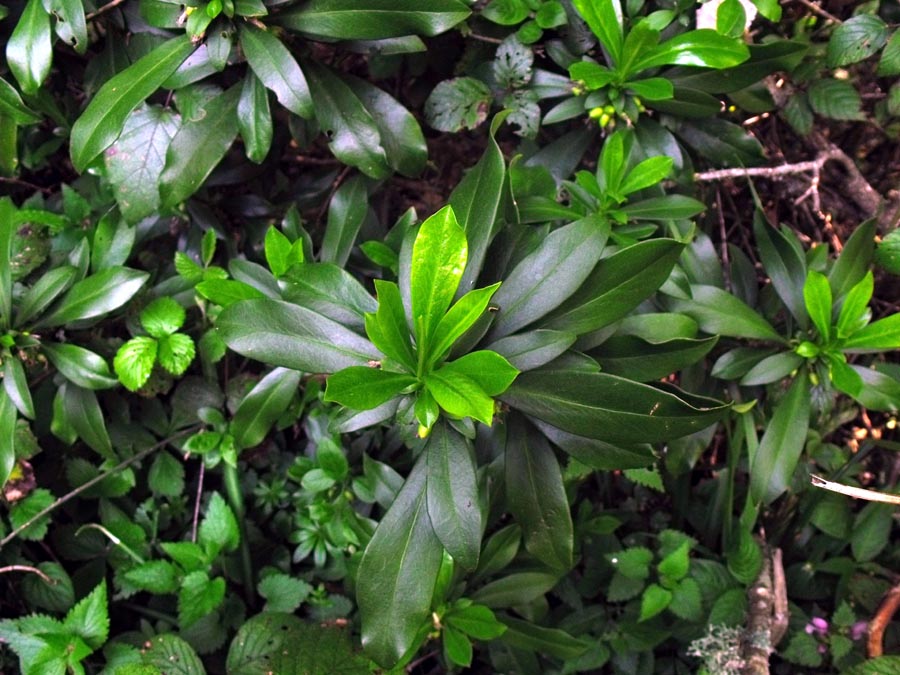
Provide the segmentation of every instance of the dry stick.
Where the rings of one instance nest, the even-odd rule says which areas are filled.
[[[875,658],[883,655],[883,636],[887,626],[900,606],[900,585],[896,585],[888,591],[868,625],[867,653],[869,658]]]
[[[111,469],[95,477],[59,498],[50,505],[31,517],[0,541],[0,550],[16,538],[19,534],[39,520],[83,492],[110,476],[121,471],[175,440],[195,432],[198,427],[191,427],[151,446],[124,460]]]
[[[85,16],[85,21],[91,21],[103,14],[108,12],[122,4],[126,0],[112,0],[112,1]]]
[[[896,505],[900,505],[900,496],[846,485],[839,483],[827,480],[817,475],[810,475],[810,482],[814,486],[828,490],[851,497],[859,499]]]
[[[836,23],[840,25],[844,22],[834,15],[809,0],[796,0],[800,3],[815,13],[828,20]]]
[[[788,621],[786,588],[780,550],[770,551],[763,543],[764,551],[762,568],[755,583],[748,591],[748,620],[742,647],[742,654],[744,662],[743,675],[769,675],[769,657],[775,646],[785,633]]]
[[[205,469],[205,462],[201,459],[197,490],[193,514],[191,536],[191,542],[196,543],[197,539],[200,505],[204,481]]]
[[[51,578],[41,570],[35,567],[26,565],[11,565],[0,568],[0,574],[17,571],[27,572],[35,574],[42,578],[45,582],[51,585],[56,585],[57,581]]]

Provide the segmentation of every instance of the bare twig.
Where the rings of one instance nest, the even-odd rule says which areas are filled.
[[[819,172],[828,158],[819,158],[815,160],[769,167],[731,168],[695,173],[693,178],[697,182],[707,182],[749,177],[772,177],[813,172]]]
[[[821,7],[810,0],[798,0],[796,1],[808,8],[814,13],[828,20],[840,25],[844,22],[837,17]]]
[[[788,612],[786,587],[780,549],[771,550],[761,541],[764,553],[762,567],[756,581],[748,591],[748,614],[747,625],[742,646],[742,653],[744,665],[743,675],[769,675],[769,656],[786,632],[789,617]]]
[[[197,539],[200,505],[204,481],[205,469],[205,464],[201,459],[197,490],[193,514],[191,536],[191,541],[196,543]]]
[[[133,456],[121,462],[111,469],[98,475],[59,498],[27,520],[0,541],[0,551],[26,529],[78,495],[104,480],[108,477],[121,471],[151,454],[157,450],[174,441],[195,432],[198,427],[191,427],[144,449]]]
[[[851,497],[859,499],[896,505],[900,505],[900,496],[875,491],[862,488],[854,487],[827,480],[817,475],[811,475],[810,478],[812,485],[818,487]]]
[[[883,636],[887,626],[900,606],[900,585],[896,585],[888,591],[868,625],[868,632],[867,651],[869,658],[875,658],[883,655]]]
[[[10,566],[0,567],[0,574],[3,574],[16,571],[27,572],[35,574],[42,578],[42,580],[51,585],[56,585],[57,581],[53,579],[36,567],[25,565],[8,565]]]
[[[5,183],[13,185],[16,185],[39,191],[45,194],[50,194],[54,191],[52,189],[40,186],[21,179],[10,177],[0,177],[0,183]]]
[[[95,11],[87,14],[85,17],[85,21],[91,21],[104,14],[114,9],[123,3],[126,0],[112,0],[112,1],[102,6]]]

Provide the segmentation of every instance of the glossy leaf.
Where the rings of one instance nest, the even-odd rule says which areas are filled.
[[[459,0],[429,0],[426,4],[416,0],[310,0],[298,8],[279,15],[279,23],[287,28],[305,33],[320,38],[371,40],[412,35],[433,36],[446,31],[465,19],[471,11]]]
[[[804,358],[792,351],[785,351],[766,357],[753,366],[740,380],[740,385],[749,386],[769,384],[776,382],[789,375],[799,368],[804,363]]]
[[[266,295],[248,284],[231,279],[210,279],[196,284],[195,289],[199,295],[215,304],[226,307],[242,300],[257,299],[266,297]]]
[[[735,66],[749,59],[749,50],[743,41],[721,35],[712,29],[700,29],[680,34],[662,43],[657,47],[642,55],[633,66],[634,72],[664,65],[674,65],[707,67],[721,69]]]
[[[386,356],[405,366],[411,372],[416,369],[416,357],[413,350],[399,287],[394,283],[381,280],[374,280],[378,299],[378,306],[376,314],[366,314],[365,321],[367,334],[377,348]]]
[[[559,577],[556,573],[538,572],[516,572],[502,577],[483,586],[469,596],[474,601],[491,608],[502,608],[514,606],[524,606],[547,593],[559,582]]]
[[[480,350],[466,354],[459,358],[444,364],[441,369],[444,373],[451,372],[458,373],[472,379],[488,396],[497,396],[507,389],[518,373],[500,354],[486,350]]]
[[[571,568],[573,561],[573,526],[567,498],[559,463],[544,436],[528,427],[522,418],[510,419],[504,459],[505,473],[505,492],[509,509],[522,529],[526,549],[536,558],[553,570],[564,573]]]
[[[95,390],[112,388],[118,384],[118,380],[113,377],[106,360],[95,353],[82,347],[73,344],[45,342],[42,345],[42,351],[65,378],[82,388]]]
[[[425,386],[443,410],[453,416],[461,418],[471,417],[489,426],[493,423],[494,401],[476,382],[466,374],[450,369],[445,366],[428,374],[425,378]]]
[[[15,405],[21,414],[33,420],[35,416],[34,406],[24,369],[20,360],[14,356],[3,359],[3,386],[7,396]]]
[[[216,324],[218,332],[231,349],[245,356],[274,365],[312,373],[330,373],[355,365],[366,365],[369,360],[379,360],[379,354],[367,340],[334,321],[302,307],[270,299],[245,300],[229,306],[220,314]]]
[[[417,339],[417,346],[420,351],[430,351],[432,336],[454,297],[466,266],[468,249],[465,234],[458,223],[453,210],[449,205],[425,220],[420,227],[413,245],[410,278],[410,292],[413,323]]]
[[[501,288],[493,298],[499,309],[488,337],[492,339],[502,338],[539,319],[555,309],[584,283],[599,260],[608,236],[608,227],[604,227],[598,219],[586,218],[553,231],[543,239],[534,252],[523,259],[507,276]]]
[[[604,48],[608,51],[615,64],[621,59],[624,38],[622,9],[620,0],[574,0],[573,4],[593,32],[599,39]]]
[[[258,28],[250,23],[241,23],[240,28],[240,41],[241,47],[253,72],[266,87],[274,92],[280,103],[286,108],[298,116],[309,119],[313,116],[313,104],[306,79],[299,65],[281,41],[270,32]]]
[[[359,331],[363,330],[365,313],[375,311],[378,307],[376,301],[362,285],[348,271],[329,263],[305,263],[287,276],[288,283],[282,294],[284,299],[312,310],[352,329]],[[291,251],[295,250],[296,243],[292,246]]]
[[[900,348],[900,314],[894,314],[874,322],[855,332],[844,342],[843,350],[852,353],[869,353]]]
[[[869,219],[857,226],[852,234],[845,243],[840,255],[828,273],[829,280],[837,302],[843,299],[850,291],[867,273],[871,264],[875,248],[875,241],[876,223],[875,219]]]
[[[71,157],[76,170],[83,172],[92,161],[118,138],[130,113],[161,86],[195,48],[188,36],[182,36],[165,42],[106,82],[73,126],[71,133]]]
[[[504,201],[504,184],[506,177],[506,166],[504,157],[494,136],[505,116],[501,113],[493,119],[487,148],[479,161],[463,178],[450,195],[449,202],[460,226],[464,229],[469,251],[466,268],[459,285],[458,295],[468,292],[474,288],[484,262],[488,247],[495,234]]]
[[[640,337],[631,335],[617,335],[608,339],[598,348],[589,352],[591,356],[595,357],[605,372],[641,382],[647,382],[660,379],[672,373],[699,362],[717,343],[718,336],[702,339],[685,338],[657,341],[648,341]]]
[[[807,274],[806,281],[803,287],[803,295],[806,309],[822,340],[827,343],[831,337],[832,301],[831,289],[827,278],[822,274],[811,269]]]
[[[170,208],[178,205],[197,191],[219,163],[231,146],[238,132],[237,106],[241,91],[239,86],[233,86],[229,90],[206,102],[203,106],[205,113],[200,119],[184,122],[172,140],[167,151],[165,167],[160,176],[159,188],[162,207]]]
[[[630,246],[599,262],[580,288],[541,323],[548,328],[582,334],[601,328],[624,316],[658,289],[668,277],[683,248],[681,243],[668,239],[655,239]]]
[[[851,17],[836,27],[829,38],[826,55],[827,63],[830,68],[834,68],[859,62],[875,54],[884,46],[888,39],[890,31],[885,21],[875,14],[862,13]]]
[[[852,367],[860,377],[864,385],[855,397],[862,405],[871,410],[878,410],[896,412],[900,409],[900,380],[878,370],[854,365]]]
[[[105,458],[115,460],[116,458],[101,410],[95,394],[92,390],[82,388],[70,383],[66,385],[63,401],[66,418],[82,441]]]
[[[443,554],[443,548],[432,527],[426,505],[426,461],[423,457],[416,465],[388,511],[382,518],[364,553],[357,572],[357,597],[362,623],[362,643],[368,655],[383,667],[390,668],[408,651],[418,646],[415,641],[431,610],[432,594]]]
[[[848,292],[841,307],[836,326],[837,336],[840,340],[845,338],[864,326],[870,317],[868,306],[874,291],[874,276],[869,270],[864,277]]]
[[[673,310],[692,316],[697,322],[705,333],[756,339],[781,341],[781,338],[768,321],[736,297],[717,287],[704,285],[691,285],[692,300],[673,299],[670,303]]]
[[[801,372],[774,410],[766,430],[752,459],[750,471],[750,487],[752,498],[756,504],[770,504],[787,489],[805,444],[809,424],[810,404],[810,390],[805,373]]]
[[[243,398],[233,416],[230,428],[237,448],[249,448],[260,444],[268,434],[273,424],[282,416],[297,392],[300,383],[301,373],[283,368],[276,368],[259,381]]]
[[[395,170],[406,176],[413,177],[418,176],[424,167],[427,159],[427,148],[421,128],[413,115],[393,97],[381,89],[360,78],[345,75],[344,80],[371,116],[379,133],[381,144],[385,151],[388,164]]]
[[[557,658],[567,660],[575,660],[590,648],[592,642],[576,638],[563,630],[541,626],[508,616],[503,616],[499,619],[506,625],[508,630],[499,638],[504,642],[520,649],[549,654]]]
[[[701,430],[716,422],[728,410],[728,406],[712,400],[689,396],[683,392],[679,395],[658,388],[599,372],[537,370],[522,373],[500,398],[510,406],[571,433],[613,443],[635,443],[664,441]]]
[[[18,92],[11,84],[4,79],[0,77],[0,114],[11,119],[17,125],[22,126],[35,124],[41,121],[41,117],[37,112],[26,106]]]
[[[28,0],[20,18],[8,39],[6,46],[6,56],[10,69],[18,82],[23,92],[29,95],[35,95],[49,74],[52,62],[51,23],[50,16],[40,0]]]
[[[383,178],[389,175],[391,170],[376,122],[349,85],[338,74],[323,66],[312,62],[304,62],[303,69],[306,74],[315,104],[315,116],[319,126],[329,137],[329,147],[336,157],[344,163],[355,167],[371,178]]]
[[[238,130],[243,141],[248,159],[256,163],[261,163],[269,153],[274,132],[268,94],[262,82],[252,73],[248,73],[244,78],[237,107]]]
[[[368,213],[368,203],[367,182],[363,176],[354,176],[339,187],[330,200],[326,228],[319,255],[321,261],[335,264],[341,267],[345,266],[356,240],[359,231]]]
[[[149,273],[124,267],[115,267],[105,269],[74,284],[50,313],[41,318],[35,325],[42,327],[50,327],[99,317],[120,307],[129,301],[141,288],[149,277]]]
[[[16,325],[20,326],[27,325],[30,320],[41,313],[55,300],[73,284],[77,276],[77,269],[69,265],[65,265],[49,270],[38,279],[35,283],[24,295],[18,303],[16,319]]]
[[[408,374],[391,372],[371,367],[356,366],[341,370],[329,376],[325,396],[325,401],[333,401],[354,410],[369,410],[377,407],[397,396],[404,390],[417,382],[416,378]]]
[[[7,396],[5,390],[0,390],[0,487],[5,485],[14,468],[16,459],[15,448],[15,438],[17,414],[16,407],[12,400]]]
[[[155,339],[145,336],[136,336],[122,345],[118,350],[114,358],[113,365],[120,382],[131,391],[138,391],[149,379],[157,359],[159,344]]]
[[[482,519],[475,466],[468,441],[454,429],[445,423],[438,423],[432,430],[425,448],[427,473],[426,497],[428,513],[434,532],[454,561],[467,570],[474,570],[477,566],[481,547]]]
[[[512,366],[520,371],[531,370],[551,361],[565,352],[576,341],[576,336],[572,333],[542,329],[530,331],[509,336],[491,343],[487,346],[488,350],[496,352],[503,356]]]
[[[754,235],[763,265],[777,293],[802,328],[808,325],[808,314],[804,301],[804,285],[807,279],[806,262],[800,252],[796,237],[791,233],[777,230],[768,224],[763,213],[758,208],[754,214],[753,225]]]
[[[104,153],[107,177],[112,184],[121,213],[129,223],[135,223],[154,212],[159,206],[159,179],[165,164],[167,149],[180,124],[180,118],[169,110],[156,106],[146,106],[133,111],[126,119],[120,136]]]

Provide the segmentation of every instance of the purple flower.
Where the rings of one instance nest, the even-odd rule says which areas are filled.
[[[855,641],[862,639],[866,635],[868,628],[868,623],[865,621],[857,621],[851,626],[850,631],[850,635],[851,639]]]
[[[813,617],[810,622],[805,627],[805,632],[810,635],[815,634],[823,635],[827,634],[829,627],[828,621],[820,617]]]

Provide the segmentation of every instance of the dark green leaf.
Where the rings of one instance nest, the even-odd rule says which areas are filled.
[[[36,575],[28,575],[22,580],[21,589],[26,599],[31,605],[57,613],[63,613],[68,611],[74,603],[75,599],[73,584],[71,578],[62,565],[54,562],[44,562],[37,565],[40,570],[52,580],[50,584]]]
[[[125,125],[128,114],[159,88],[195,48],[187,35],[167,41],[106,82],[73,126],[71,134],[71,153],[73,164],[78,171],[84,171],[91,162],[117,139]]]
[[[474,601],[492,608],[500,608],[516,606],[523,606],[544,595],[554,587],[560,579],[558,575],[545,572],[518,572],[502,577],[483,586],[469,596]]]
[[[171,497],[178,497],[184,491],[184,464],[167,452],[161,452],[155,457],[148,473],[148,485],[155,494]]]
[[[629,335],[617,335],[608,339],[598,348],[588,353],[598,361],[605,372],[642,382],[657,380],[688,366],[698,362],[714,347],[718,340],[717,336],[703,339],[679,338],[657,342],[650,342],[640,337]]]
[[[50,16],[40,0],[28,0],[20,18],[6,44],[6,56],[10,69],[18,82],[23,92],[29,95],[35,95],[49,74],[52,62],[51,25]]]
[[[200,659],[193,648],[184,639],[172,634],[162,634],[148,639],[144,646],[142,657],[143,662],[154,668],[159,672],[165,671],[168,675],[204,675],[205,670]]]
[[[11,526],[16,529],[20,528],[51,506],[54,501],[53,495],[48,489],[38,488],[33,491],[25,498],[12,504],[9,510],[9,521]],[[45,514],[23,529],[18,535],[20,539],[28,541],[41,541],[46,535],[50,521],[49,514]],[[4,398],[1,394],[0,398]]]
[[[354,39],[381,39],[411,35],[433,36],[446,31],[465,19],[471,13],[460,0],[431,0],[425,5],[417,0],[310,0],[298,8],[279,15],[279,23],[290,29],[321,38]]]
[[[22,101],[21,97],[14,87],[8,82],[0,77],[0,114],[13,120],[17,125],[22,126],[35,124],[41,121],[41,116],[30,108]]]
[[[263,612],[286,612],[291,613],[296,611],[313,590],[312,586],[301,579],[295,578],[283,573],[274,573],[267,576],[258,583],[258,593],[267,600]]]
[[[454,429],[445,423],[439,423],[433,428],[425,448],[427,472],[426,498],[428,513],[435,534],[456,563],[470,571],[477,567],[481,545],[482,519],[475,466],[468,441]]]
[[[754,214],[753,225],[754,235],[763,265],[777,293],[800,326],[805,328],[808,324],[808,315],[804,300],[804,285],[806,281],[806,262],[800,252],[796,238],[792,233],[778,230],[770,226],[761,210],[757,209]]]
[[[52,311],[34,324],[41,327],[51,327],[72,322],[99,317],[122,306],[132,298],[144,284],[149,277],[148,273],[124,267],[115,267],[105,269],[76,283],[69,290]]]
[[[319,255],[321,262],[333,263],[340,267],[345,266],[368,211],[367,180],[361,176],[355,176],[342,184],[333,195],[329,203],[327,224]]]
[[[654,462],[655,456],[651,446],[646,444],[622,445],[615,445],[599,440],[569,433],[546,423],[534,420],[539,429],[549,438],[551,442],[586,466],[602,470],[621,470],[646,467]]]
[[[522,419],[509,419],[505,455],[505,489],[509,508],[523,532],[526,549],[535,557],[553,570],[564,573],[571,568],[573,560],[573,527],[563,480],[558,461],[543,435],[526,426]]]
[[[3,390],[0,394],[0,487],[5,485],[14,468],[16,459],[15,450],[15,444],[17,411],[13,402]]]
[[[504,357],[512,366],[520,371],[531,370],[551,361],[566,351],[576,341],[576,336],[571,333],[541,329],[531,331],[506,337],[489,344],[487,349],[498,353]]]
[[[619,0],[574,0],[573,4],[593,32],[599,39],[603,47],[609,52],[614,64],[618,63],[621,57],[624,38],[622,8]]]
[[[329,136],[329,147],[336,157],[346,164],[353,166],[372,178],[383,178],[389,175],[391,170],[376,122],[349,84],[332,70],[313,62],[304,62],[303,66],[315,101],[315,114],[319,127]]]
[[[176,206],[195,193],[218,164],[231,146],[238,132],[237,104],[241,93],[240,87],[234,86],[227,91],[206,102],[203,106],[205,113],[200,119],[185,122],[172,139],[167,151],[165,167],[160,176],[159,189],[162,207],[169,208]]]
[[[677,127],[677,132],[685,142],[714,163],[726,166],[754,166],[760,164],[764,158],[762,147],[758,140],[742,127],[722,119],[705,119],[701,122],[687,120]]]
[[[877,53],[886,44],[890,32],[887,25],[879,16],[872,14],[857,14],[836,27],[830,36],[827,49],[827,63],[830,68],[834,68],[859,62]]]
[[[801,371],[782,400],[777,405],[757,450],[751,460],[750,487],[753,500],[757,503],[771,503],[787,489],[805,444],[809,422],[810,390],[805,372]]]
[[[416,648],[422,626],[428,621],[434,585],[441,563],[443,548],[432,528],[426,505],[426,461],[420,459],[389,510],[382,518],[363,555],[357,574],[357,599],[361,615],[363,647],[378,664],[389,668],[410,650]]]
[[[217,329],[228,346],[240,354],[269,363],[308,372],[329,373],[354,365],[365,365],[371,360],[379,360],[379,353],[367,340],[334,321],[302,307],[269,299],[241,301],[226,308],[217,319]]]
[[[107,389],[115,386],[118,382],[112,375],[105,359],[95,353],[77,345],[61,343],[43,342],[42,347],[43,351],[54,366],[69,380],[80,387],[88,389]]]
[[[892,506],[883,504],[869,503],[857,514],[852,527],[850,538],[850,543],[854,558],[860,562],[867,562],[872,560],[889,544],[892,521],[892,515],[895,510]]]
[[[300,382],[301,373],[283,368],[276,368],[259,381],[243,398],[233,416],[230,428],[238,449],[254,447],[263,441],[273,425],[284,412],[297,392]]]
[[[851,366],[860,376],[864,385],[855,398],[867,408],[871,410],[894,411],[900,410],[900,381],[889,375],[874,369],[857,366]]]
[[[599,262],[580,288],[542,322],[547,328],[581,334],[597,330],[624,316],[659,288],[668,277],[683,248],[683,243],[668,239],[655,239],[630,246]]]
[[[574,638],[563,630],[539,626],[529,622],[507,616],[501,616],[500,620],[509,628],[500,638],[503,642],[520,649],[549,654],[560,659],[575,659],[589,649],[591,642]]]
[[[411,177],[419,175],[424,167],[427,159],[427,149],[424,136],[420,127],[414,116],[393,97],[365,80],[345,74],[345,80],[372,118],[377,128],[389,165],[401,174]]]
[[[883,656],[867,660],[849,669],[844,671],[845,675],[893,675],[900,667],[900,656]]]
[[[886,44],[879,61],[876,73],[881,77],[888,77],[900,74],[900,31],[895,30]]]
[[[608,227],[604,227],[599,219],[586,218],[556,230],[543,239],[535,251],[523,259],[505,279],[501,288],[493,298],[499,309],[488,337],[492,340],[506,336],[544,316],[555,309],[584,283],[599,260],[608,236]]]
[[[517,25],[527,18],[529,14],[529,8],[523,0],[491,0],[486,7],[482,10],[481,15],[491,21],[500,25],[509,26]]]
[[[727,406],[713,400],[673,393],[611,375],[574,370],[566,371],[537,370],[522,373],[501,398],[510,406],[571,433],[613,443],[632,443],[664,441],[698,431],[715,422],[728,410]]]
[[[862,102],[859,94],[851,82],[830,78],[813,80],[807,92],[809,103],[813,111],[822,116],[838,120],[859,120],[864,118],[861,108]]]
[[[274,132],[268,94],[262,82],[252,73],[248,73],[245,77],[242,85],[241,94],[237,107],[238,130],[244,143],[247,158],[256,163],[261,163],[268,154],[271,145]]]
[[[805,359],[792,351],[785,351],[764,358],[751,368],[740,380],[740,384],[746,386],[762,385],[776,382],[789,375],[802,365]]]
[[[70,383],[65,386],[63,398],[66,418],[80,438],[90,447],[107,459],[116,459],[102,413],[94,391],[82,388]]]
[[[121,135],[104,153],[108,179],[112,183],[119,208],[127,222],[135,223],[154,212],[159,206],[159,180],[165,164],[167,150],[180,125],[180,118],[171,111],[157,106],[145,106],[132,111],[125,120]]]
[[[764,318],[736,297],[718,287],[702,285],[691,285],[692,300],[673,299],[670,303],[673,310],[689,315],[697,321],[703,331],[707,333],[756,339],[781,341],[781,337]]]
[[[496,232],[497,223],[504,200],[504,184],[506,176],[505,159],[494,137],[497,128],[504,118],[501,112],[493,121],[488,146],[478,163],[467,173],[450,195],[449,202],[465,235],[469,250],[468,260],[457,295],[466,293],[473,289],[483,266],[488,247]]]
[[[207,552],[209,559],[214,559],[220,551],[232,552],[238,547],[240,540],[240,532],[238,523],[232,510],[218,492],[213,492],[207,507],[206,513],[198,529],[198,540],[200,544]]]
[[[3,359],[3,386],[7,395],[13,402],[21,414],[31,419],[35,417],[34,407],[24,368],[20,360],[14,356]]]
[[[313,114],[313,103],[305,77],[296,61],[281,41],[269,32],[256,27],[249,23],[241,23],[240,28],[240,44],[250,66],[261,82],[275,93],[278,100],[284,107],[301,117],[309,119]]]

